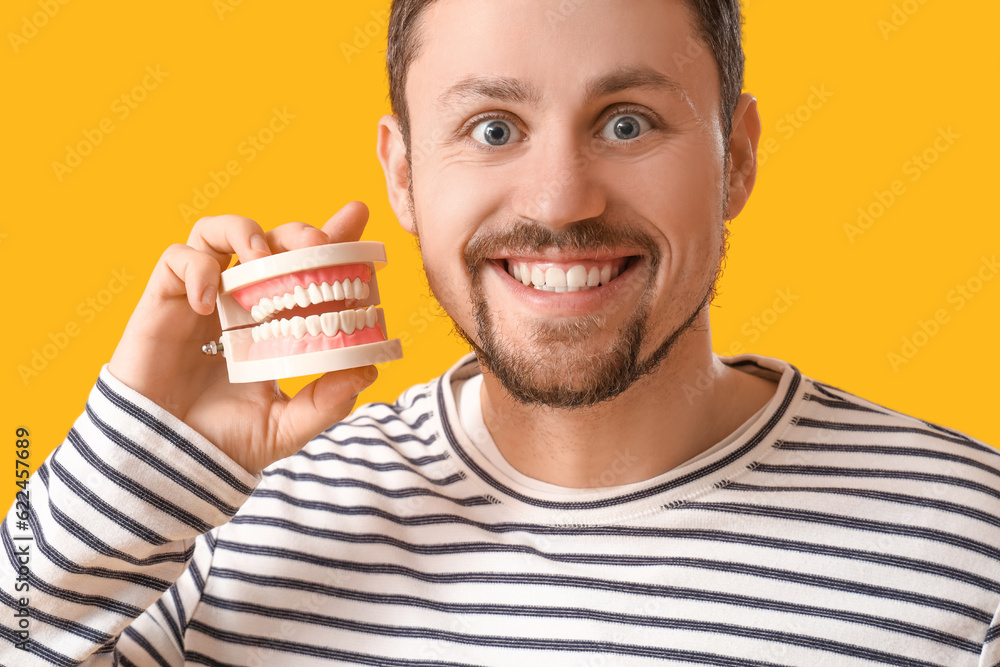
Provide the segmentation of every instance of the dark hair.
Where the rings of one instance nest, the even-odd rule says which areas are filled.
[[[697,35],[712,51],[718,68],[720,81],[720,118],[727,143],[732,127],[732,117],[742,90],[745,59],[741,43],[742,21],[739,0],[684,0],[697,20],[696,29]],[[406,79],[409,67],[418,54],[421,15],[435,0],[393,0],[388,29],[388,39],[386,55],[390,101],[393,111],[399,119],[404,141],[409,151],[409,120],[405,94]]]

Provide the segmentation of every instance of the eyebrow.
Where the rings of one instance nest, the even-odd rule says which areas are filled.
[[[438,97],[437,106],[442,112],[452,106],[485,99],[508,103],[538,103],[541,95],[537,88],[519,79],[501,76],[470,76],[451,86]],[[627,90],[637,88],[649,88],[674,92],[689,101],[688,95],[679,82],[656,69],[648,66],[623,66],[589,81],[586,87],[586,95],[588,100],[609,96]]]

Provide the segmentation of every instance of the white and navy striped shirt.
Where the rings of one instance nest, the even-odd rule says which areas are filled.
[[[931,665],[992,667],[1000,662],[1000,457],[994,449],[965,435],[891,411],[805,377],[783,361],[746,354],[724,360],[734,367],[780,381],[776,396],[731,444],[649,481],[610,488],[549,490],[524,483],[470,443],[456,413],[451,381],[479,372],[472,358],[465,358],[442,378],[406,391],[395,404],[368,404],[289,458],[252,477],[195,432],[103,371],[85,410],[64,442],[30,481],[30,529],[17,528],[13,511],[4,524],[0,661],[4,665],[168,665],[313,666],[324,665],[528,665],[592,667],[603,665]],[[30,593],[16,592],[17,549],[30,543]],[[29,597],[28,652],[17,649],[19,597]],[[627,441],[608,445],[627,453]]]

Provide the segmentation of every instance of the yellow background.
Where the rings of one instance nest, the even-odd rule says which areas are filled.
[[[425,289],[415,244],[394,221],[375,154],[376,121],[388,109],[383,64],[387,1],[362,0],[346,3],[185,0],[178,2],[7,0],[0,11],[4,149],[0,260],[4,300],[0,448],[1,492],[13,497],[15,428],[24,425],[32,431],[32,469],[64,438],[113,348],[159,254],[171,243],[185,241],[190,225],[179,209],[234,159],[241,169],[200,214],[239,213],[269,228],[293,220],[319,224],[352,198],[366,201],[373,214],[365,238],[386,242],[391,263],[378,277],[391,335],[404,337],[405,359],[381,368],[381,378],[361,399],[391,401],[403,388],[437,375],[465,351]],[[880,403],[1000,445],[1000,426],[995,418],[1000,279],[983,282],[976,296],[958,308],[956,285],[967,283],[1000,248],[1000,236],[989,196],[996,184],[996,36],[1000,4],[993,2],[847,0],[833,4],[780,0],[746,2],[747,89],[759,97],[766,151],[752,203],[734,223],[730,256],[712,319],[716,352],[748,351],[788,359],[807,374]],[[295,116],[250,162],[244,142],[267,126],[276,108]],[[114,127],[68,174],[52,167],[103,123]],[[951,128],[952,141],[916,182],[911,161]],[[895,200],[849,239],[860,206],[878,212],[876,192],[887,202],[897,179]],[[903,364],[890,361],[914,335],[922,346]],[[947,321],[936,328],[927,324],[940,310]],[[122,94],[134,100],[125,118]],[[921,338],[921,321],[935,334]],[[566,0],[585,11],[586,0]]]

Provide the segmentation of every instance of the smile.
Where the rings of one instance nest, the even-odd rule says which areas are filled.
[[[554,262],[508,259],[504,261],[504,268],[509,275],[526,286],[532,287],[537,290],[559,293],[588,291],[601,286],[606,286],[616,279],[629,264],[629,256],[606,260],[582,260],[567,262]]]

